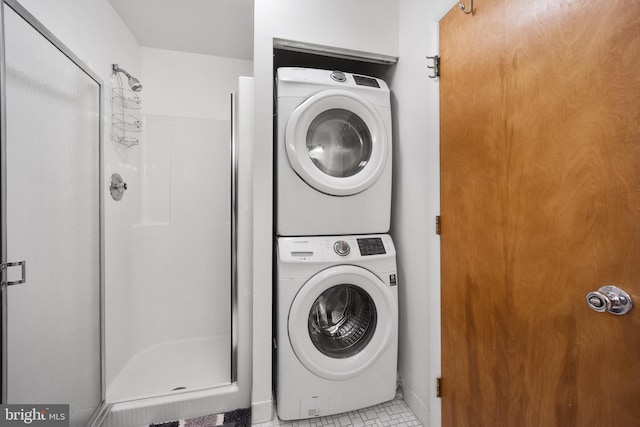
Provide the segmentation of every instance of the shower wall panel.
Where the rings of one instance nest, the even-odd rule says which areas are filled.
[[[238,76],[249,76],[253,74],[253,62],[246,60],[143,47],[141,51],[142,59],[142,75],[145,86],[145,95],[144,112],[149,114],[229,120],[229,92],[238,90]]]
[[[131,302],[133,306],[132,336],[134,353],[148,347],[166,342],[197,338],[230,335],[231,304],[230,263],[230,126],[230,121],[163,116],[145,115],[145,132],[143,186],[143,223],[133,228],[132,255],[136,260],[133,269]]]

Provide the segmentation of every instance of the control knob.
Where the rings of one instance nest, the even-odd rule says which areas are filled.
[[[333,71],[330,76],[335,81],[340,82],[344,82],[346,81],[346,77],[344,73],[340,71]]]
[[[340,256],[345,256],[349,254],[350,252],[350,248],[349,244],[345,241],[343,240],[339,240],[334,243],[334,251]]]

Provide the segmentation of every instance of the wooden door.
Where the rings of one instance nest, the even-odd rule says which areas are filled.
[[[441,23],[441,149],[443,426],[578,427],[640,426],[640,3],[636,0],[475,0],[473,16],[453,8]],[[629,292],[637,306],[624,316],[592,311],[585,302],[586,293],[611,283]]]

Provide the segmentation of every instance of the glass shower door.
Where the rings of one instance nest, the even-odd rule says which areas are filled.
[[[15,2],[4,0],[3,5],[3,27],[5,51],[5,139],[3,143],[3,215],[5,244],[2,262],[26,261],[26,283],[3,288],[3,403],[40,404],[69,404],[71,426],[81,426],[87,423],[103,398],[101,359],[102,332],[101,323],[101,236],[100,169],[100,82],[78,65],[79,61],[56,41]],[[12,281],[21,275],[18,267],[8,267],[5,280]]]

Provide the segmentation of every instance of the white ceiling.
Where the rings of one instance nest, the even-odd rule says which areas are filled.
[[[253,0],[109,0],[112,5],[136,38],[141,46],[182,51],[249,60],[253,60]]]

